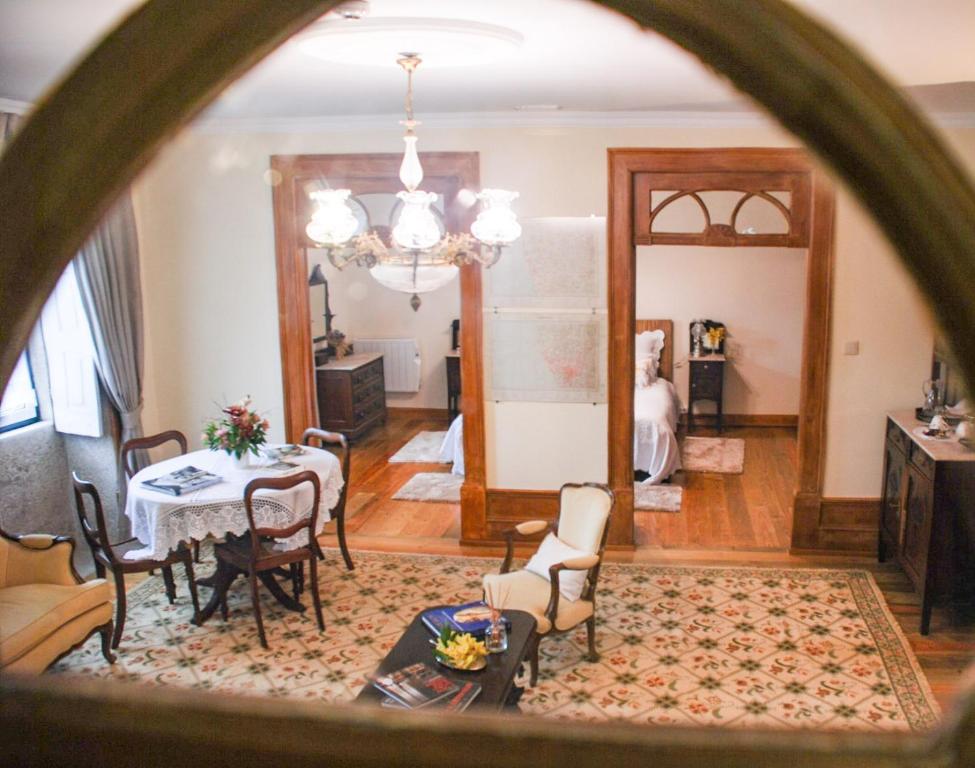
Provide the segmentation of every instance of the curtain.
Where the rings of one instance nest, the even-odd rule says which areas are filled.
[[[97,370],[104,389],[121,420],[121,442],[143,435],[141,422],[143,373],[143,313],[137,233],[130,194],[126,192],[86,242],[74,261],[79,290],[95,346]],[[119,489],[123,500],[126,486],[124,471],[119,466]],[[147,465],[147,457],[143,451],[134,457],[137,469]]]

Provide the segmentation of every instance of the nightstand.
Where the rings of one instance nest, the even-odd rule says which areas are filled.
[[[451,421],[458,415],[460,409],[459,405],[461,390],[460,353],[455,351],[448,353],[445,360],[446,364],[448,404],[449,417]]]
[[[689,434],[693,430],[694,418],[694,402],[702,400],[714,401],[717,407],[716,420],[718,432],[722,432],[722,422],[723,408],[722,404],[724,369],[726,359],[724,355],[714,354],[708,356],[688,358],[689,364],[689,389],[687,419],[687,425]]]

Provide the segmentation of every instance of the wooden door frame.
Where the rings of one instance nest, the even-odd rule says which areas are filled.
[[[324,178],[334,185],[350,188],[355,193],[398,189],[401,154],[277,155],[271,157],[271,169],[276,183],[273,191],[279,330],[286,439],[294,443],[308,426],[318,425],[308,288],[307,247],[304,232],[307,205],[301,191],[303,184]],[[464,445],[466,474],[461,494],[463,536],[475,538],[484,525],[486,489],[482,341],[482,291],[481,266],[475,263],[460,269],[461,313],[461,410],[464,415]],[[444,194],[446,220],[450,231],[467,231],[474,218],[474,209],[455,200],[460,190],[479,191],[479,154],[475,152],[428,152],[419,154],[424,170],[424,189]]]
[[[806,303],[804,324],[798,432],[798,472],[793,507],[792,551],[826,549],[821,515],[826,422],[835,210],[835,191],[825,175],[802,149],[770,148],[649,149],[608,149],[609,197],[607,235],[609,309],[608,478],[616,497],[617,510],[611,533],[612,541],[635,544],[633,493],[633,435],[634,339],[636,303],[636,233],[637,173],[671,172],[708,174],[723,173],[799,173],[808,176],[811,198],[810,214],[804,224],[807,235]]]

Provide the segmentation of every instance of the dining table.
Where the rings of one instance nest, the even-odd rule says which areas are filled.
[[[315,533],[320,534],[325,524],[331,519],[341,498],[344,483],[340,460],[329,451],[309,446],[300,446],[300,453],[287,455],[283,460],[298,466],[286,473],[270,467],[282,458],[277,453],[283,446],[265,445],[258,456],[251,456],[248,464],[242,467],[226,453],[204,450],[187,453],[148,466],[136,473],[128,483],[125,512],[132,526],[132,534],[145,546],[125,554],[130,559],[161,558],[179,546],[211,537],[218,539],[248,535],[249,523],[243,499],[245,486],[252,480],[263,477],[280,477],[291,472],[309,470],[316,473],[320,481],[320,504]],[[311,485],[306,483],[287,490],[261,490],[253,497],[255,525],[262,528],[286,528],[310,515],[314,495]],[[205,470],[220,478],[218,483],[176,496],[147,487],[144,483],[187,467]],[[219,568],[213,576],[198,580],[199,584],[213,588],[213,594],[200,615],[201,624],[214,613],[229,585]],[[304,607],[282,589],[272,574],[264,573],[261,580],[278,601],[289,610],[303,611]],[[286,550],[307,546],[307,531],[301,531],[290,538],[277,540],[274,546]]]

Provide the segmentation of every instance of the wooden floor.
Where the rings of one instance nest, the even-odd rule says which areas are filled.
[[[741,475],[692,472],[679,472],[672,481],[684,487],[681,511],[677,513],[635,512],[636,541],[639,547],[690,549],[737,549],[786,551],[789,546],[792,525],[791,508],[797,472],[796,430],[792,428],[750,427],[731,428],[723,430],[722,437],[745,439],[745,470]],[[717,432],[702,429],[694,431],[694,436],[716,436]]]
[[[788,550],[791,529],[791,504],[796,472],[796,444],[794,428],[726,428],[724,436],[745,439],[745,474],[680,473],[675,480],[685,487],[681,512],[636,512],[635,517],[637,546],[670,549],[703,549]],[[457,540],[460,533],[460,509],[458,504],[393,501],[391,496],[417,472],[447,472],[448,466],[436,464],[390,464],[387,460],[419,431],[444,431],[449,426],[447,417],[392,408],[386,425],[375,428],[353,446],[347,522],[347,532],[364,536],[445,538]],[[696,436],[712,435],[706,430],[698,430]]]
[[[610,552],[608,558],[614,561],[683,565],[722,564],[791,567],[862,567],[873,573],[890,608],[901,625],[943,709],[949,707],[955,694],[961,672],[975,657],[975,617],[953,616],[936,608],[928,637],[918,634],[919,601],[906,576],[894,564],[881,565],[869,558],[792,556],[786,553],[791,522],[790,503],[796,464],[794,430],[773,428],[732,428],[724,434],[746,439],[746,473],[738,476],[693,473],[685,478],[684,508],[681,513],[637,513],[638,548],[632,552]],[[497,547],[474,547],[458,545],[460,522],[459,504],[392,501],[390,496],[417,471],[447,471],[443,465],[388,464],[388,458],[420,430],[446,430],[448,419],[392,410],[388,423],[354,444],[347,527],[352,552],[360,550],[496,557],[504,553]],[[322,540],[325,546],[337,546],[329,525]]]

